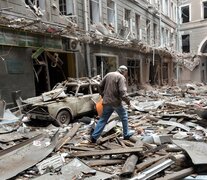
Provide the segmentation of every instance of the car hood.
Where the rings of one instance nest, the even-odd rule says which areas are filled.
[[[48,102],[54,100],[58,98],[64,98],[68,96],[64,93],[64,89],[63,88],[59,88],[57,89],[43,93],[42,94],[41,96],[32,97],[22,101],[24,102],[24,103],[36,105],[39,104],[45,104],[43,103]]]

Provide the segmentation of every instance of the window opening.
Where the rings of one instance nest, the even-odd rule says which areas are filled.
[[[190,22],[189,21],[190,17],[189,10],[189,6],[184,6],[182,7],[181,8],[181,13],[182,23]]]
[[[103,78],[108,72],[116,71],[117,70],[118,62],[117,56],[107,56],[103,55],[99,54],[101,55],[95,55],[94,68],[93,70],[95,71],[93,73],[95,77],[95,75],[99,75]]]
[[[112,26],[113,28],[115,25],[115,3],[111,0],[107,0],[107,20],[108,24]]]
[[[148,20],[146,20],[146,25],[147,37],[146,36],[147,39],[146,40],[149,45],[150,43],[150,21]]]
[[[100,22],[100,7],[99,0],[90,0],[90,19],[92,24]]]
[[[138,89],[138,85],[140,84],[140,60],[138,59],[129,59],[127,60],[128,74],[128,84],[129,86],[136,85]]]
[[[206,1],[204,2],[203,3],[203,14],[205,20],[207,17],[207,1]]]
[[[182,51],[186,53],[190,52],[190,36],[188,35],[182,35]]]
[[[158,38],[157,31],[157,24],[154,23],[153,26],[153,35],[154,45],[157,45],[157,41],[158,39],[157,36]]]
[[[135,16],[136,30],[136,35],[138,40],[142,39],[139,37],[141,37],[140,34],[140,15],[136,14]]]

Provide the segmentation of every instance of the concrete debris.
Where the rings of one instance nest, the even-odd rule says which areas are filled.
[[[207,170],[206,166],[207,162],[206,156],[207,122],[198,112],[199,110],[206,113],[207,100],[206,99],[206,86],[202,84],[185,84],[187,85],[172,87],[163,87],[159,89],[151,87],[132,93],[131,98],[133,105],[128,109],[129,117],[129,129],[135,133],[129,140],[124,140],[122,136],[122,125],[116,113],[112,114],[101,136],[96,144],[90,142],[90,136],[93,129],[98,120],[99,116],[77,118],[69,124],[58,127],[51,125],[44,125],[43,127],[39,121],[21,122],[24,118],[20,118],[19,123],[15,122],[10,123],[10,130],[6,128],[9,124],[2,124],[0,138],[1,175],[4,179],[12,177],[19,179],[31,178],[36,179],[110,179],[114,180],[123,179],[156,179],[160,180],[165,179],[205,179]],[[84,83],[88,82],[88,78],[79,79],[80,83]],[[65,83],[59,83],[56,88],[64,87]],[[99,77],[92,80],[95,84],[99,82]],[[70,82],[77,83],[77,79],[68,79]],[[52,94],[45,93],[46,104],[48,96]],[[55,136],[56,140],[49,139]],[[48,134],[46,136],[37,134]]]

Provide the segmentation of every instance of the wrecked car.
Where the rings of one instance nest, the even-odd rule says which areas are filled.
[[[99,84],[97,81],[93,81],[89,79],[84,80],[68,80],[57,84],[51,91],[43,93],[41,96],[34,97],[21,101],[24,103],[23,108],[23,113],[30,114],[31,118],[33,119],[48,120],[52,120],[55,125],[59,126],[64,124],[68,124],[76,117],[96,112],[95,109],[95,102],[99,101],[100,96],[98,92],[99,92]]]

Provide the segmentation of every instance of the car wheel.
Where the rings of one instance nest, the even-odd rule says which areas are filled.
[[[71,119],[71,115],[69,111],[67,110],[63,110],[59,111],[59,112],[56,118],[57,124],[58,125],[60,125],[58,126],[65,124],[63,125],[68,125],[70,123]]]

